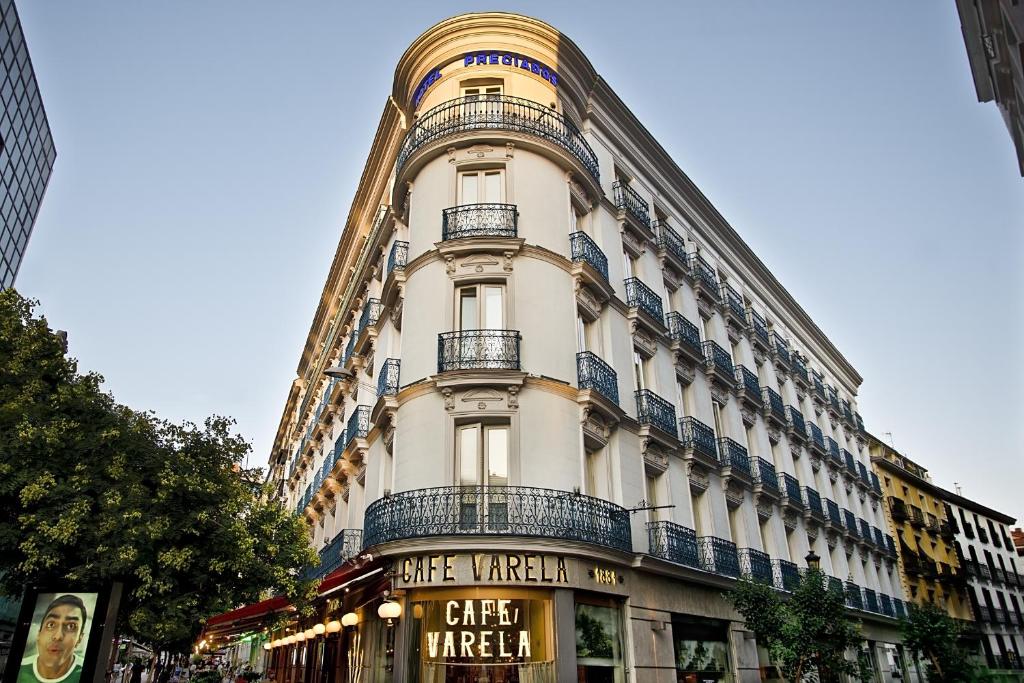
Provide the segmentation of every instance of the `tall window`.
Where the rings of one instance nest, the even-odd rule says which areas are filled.
[[[460,330],[493,329],[504,329],[504,286],[500,284],[475,284],[458,288],[458,322]]]
[[[496,424],[472,423],[457,427],[457,483],[462,486],[483,485],[499,486],[508,484],[509,454],[509,424]]]
[[[658,488],[658,480],[657,476],[648,473],[646,476],[646,497],[647,505],[654,508],[659,505]],[[649,512],[649,517],[650,521],[658,521],[660,511],[652,508]]]
[[[461,94],[466,100],[463,105],[463,115],[469,117],[499,116],[501,112],[501,105],[500,98],[503,88],[502,83],[481,84],[461,87]]]
[[[459,204],[498,203],[502,203],[504,199],[504,192],[503,171],[499,169],[490,170],[461,172],[459,176]]]
[[[635,259],[627,252],[623,250],[624,270],[625,278],[636,277]]]
[[[648,360],[643,358],[638,352],[634,351],[633,356],[635,383],[636,390],[643,390],[648,388],[647,374]]]

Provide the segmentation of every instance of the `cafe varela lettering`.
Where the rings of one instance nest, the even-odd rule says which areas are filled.
[[[504,599],[446,600],[444,612],[444,623],[449,629],[444,631],[430,631],[426,633],[428,655],[431,659],[460,657],[467,658],[505,658],[514,657],[529,659],[531,655],[530,632],[522,627],[524,618],[518,601]]]
[[[513,583],[568,584],[569,580],[566,560],[563,556],[535,554],[486,554],[482,553],[469,556],[450,554],[424,555],[406,558],[401,561],[399,575],[405,584],[441,583]]]

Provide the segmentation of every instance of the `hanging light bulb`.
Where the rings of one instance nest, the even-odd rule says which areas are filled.
[[[388,624],[391,625],[394,619],[396,619],[400,617],[402,610],[401,606],[399,603],[392,601],[384,601],[378,608],[378,616],[383,619],[386,619]]]
[[[322,623],[318,623],[313,626],[312,630],[316,636],[323,635],[326,630],[326,626]]]
[[[348,612],[342,616],[341,625],[345,627],[350,627],[355,626],[358,622],[358,615],[353,612]]]
[[[327,623],[326,628],[326,633],[336,633],[340,631],[342,627],[342,622],[336,620],[332,620]]]

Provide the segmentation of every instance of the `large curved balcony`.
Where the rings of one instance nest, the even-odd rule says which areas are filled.
[[[454,486],[420,489],[396,493],[374,501],[366,508],[364,530],[365,548],[393,541],[429,537],[466,536],[538,537],[589,543],[625,552],[632,552],[629,511],[610,502],[577,493],[523,486]]]
[[[561,148],[577,160],[599,184],[599,168],[597,156],[576,126],[563,115],[554,110],[530,100],[504,95],[489,95],[485,97],[465,96],[444,102],[423,113],[414,123],[407,134],[397,159],[397,165],[400,170],[414,153],[426,145],[462,133],[485,130],[506,131],[538,137]]]
[[[457,370],[520,370],[520,346],[521,336],[519,330],[478,329],[474,330],[462,330],[438,334],[437,368],[439,373]]]

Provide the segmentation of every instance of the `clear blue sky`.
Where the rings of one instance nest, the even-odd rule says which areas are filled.
[[[865,377],[859,404],[868,427],[932,470],[937,482],[1020,518],[1024,516],[1024,362],[1022,358],[1024,193],[1007,132],[994,105],[977,103],[953,0],[902,3],[596,2],[510,2],[505,8],[545,19],[577,42],[600,72]],[[209,413],[233,415],[255,449],[250,462],[264,464],[351,199],[402,51],[426,27],[452,14],[489,8],[472,2],[402,3],[317,1],[58,2],[17,0],[58,150],[56,168],[17,283],[23,293],[41,299],[52,326],[70,331],[71,350],[85,368],[101,371],[119,401],[174,419],[200,420]]]

